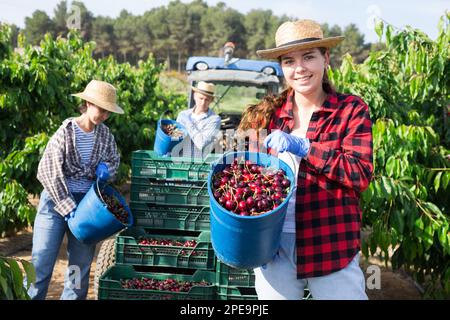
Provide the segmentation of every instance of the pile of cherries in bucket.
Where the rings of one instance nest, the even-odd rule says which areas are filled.
[[[164,133],[174,138],[178,138],[183,136],[183,132],[174,124],[168,124],[166,125],[162,125],[162,129]]]
[[[222,171],[215,174],[212,179],[212,191],[215,198],[219,203],[223,207],[229,211],[242,216],[257,216],[273,210],[279,206],[286,198],[290,190],[291,182],[287,177],[284,170],[257,165],[249,160],[239,160],[235,158],[232,164],[227,164]]]
[[[101,193],[102,197],[108,209],[115,217],[117,219],[123,224],[127,224],[128,222],[128,213],[126,209],[125,208],[116,197],[107,195],[106,193],[102,192]]]

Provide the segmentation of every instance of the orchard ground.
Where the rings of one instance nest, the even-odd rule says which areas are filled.
[[[388,300],[399,299],[414,300],[421,299],[420,291],[414,282],[407,274],[400,272],[394,272],[389,265],[386,267],[384,262],[376,258],[372,257],[368,259],[361,257],[360,265],[366,277],[367,282],[366,291],[370,300]],[[31,261],[32,238],[32,227],[18,232],[18,233],[12,236],[4,238],[0,238],[0,255],[23,259],[27,261]],[[50,300],[58,300],[62,292],[64,280],[64,275],[67,265],[67,240],[66,236],[60,249],[58,258],[54,270],[47,297]],[[93,289],[96,260],[95,258],[91,267],[90,278],[90,285],[87,299],[94,300],[94,293]],[[129,184],[125,184],[120,190],[129,202]],[[373,288],[376,284],[374,272],[379,268],[380,272],[380,284],[379,288]],[[31,202],[37,206],[39,199],[34,197]],[[102,244],[98,243],[96,250],[96,257],[101,245]]]

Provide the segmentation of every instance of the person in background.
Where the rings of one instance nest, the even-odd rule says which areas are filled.
[[[296,174],[296,195],[290,199],[282,232],[280,249],[272,261],[255,269],[255,286],[259,299],[303,299],[305,286],[309,289],[314,299],[368,299],[365,290],[365,277],[359,265],[360,235],[362,212],[359,205],[360,195],[369,185],[373,172],[372,123],[367,105],[360,97],[336,92],[326,76],[330,58],[329,50],[343,40],[343,36],[324,38],[319,24],[311,20],[301,20],[293,22],[289,21],[279,27],[275,36],[276,48],[256,51],[260,57],[276,59],[280,62],[288,88],[277,97],[267,97],[258,113],[270,113],[267,126],[268,134],[263,143],[270,153],[287,162]]]
[[[192,87],[193,93],[193,97],[195,104],[193,108],[180,112],[176,120],[184,126],[188,135],[178,146],[179,149],[183,148],[183,156],[186,157],[203,158],[210,153],[216,138],[220,130],[221,121],[220,117],[213,112],[209,107],[214,100],[215,86],[214,84],[201,81],[196,85]]]
[[[77,206],[89,189],[96,178],[105,182],[115,176],[119,165],[120,159],[115,140],[109,129],[104,123],[112,112],[123,114],[124,110],[116,104],[116,90],[111,84],[93,79],[86,87],[84,91],[73,95],[79,97],[86,102],[80,108],[81,116],[66,119],[50,139],[39,163],[37,177],[44,188],[41,194],[37,215],[34,223],[33,232],[32,262],[36,271],[36,281],[30,288],[28,293],[32,299],[45,299],[59,250],[65,234],[68,240],[67,245],[68,267],[65,277],[64,289],[60,298],[66,300],[85,299],[88,293],[90,268],[94,257],[95,245],[87,245],[80,242],[72,235],[68,226],[68,221],[74,217]],[[78,280],[70,278],[79,274],[79,287],[75,286]]]

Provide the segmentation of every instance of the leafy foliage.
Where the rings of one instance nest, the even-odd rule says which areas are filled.
[[[8,258],[0,256],[0,300],[31,300],[27,292],[27,291],[36,278],[34,266],[29,262],[22,259],[17,260],[12,258]],[[25,271],[27,285],[24,288],[24,273]]]
[[[0,28],[0,52],[3,56],[0,65],[0,150],[0,234],[12,228],[28,225],[34,220],[35,210],[28,202],[28,194],[38,194],[42,188],[35,177],[38,164],[49,138],[66,118],[79,115],[76,106],[80,102],[69,94],[82,91],[91,79],[98,79],[112,83],[117,89],[119,103],[125,111],[124,115],[113,114],[106,123],[114,135],[122,157],[118,176],[119,182],[128,177],[132,151],[144,148],[152,148],[157,119],[167,109],[175,111],[187,105],[186,94],[175,94],[161,89],[159,82],[159,74],[164,66],[156,64],[152,56],[135,66],[125,63],[119,63],[111,57],[104,59],[93,59],[94,42],[83,42],[79,33],[70,33],[67,39],[61,38],[55,40],[48,34],[38,47],[24,46],[23,53],[15,53],[9,45],[10,28],[5,25]],[[21,45],[25,42],[23,38],[18,38]]]
[[[350,56],[346,56],[340,70],[330,71],[330,77],[341,91],[357,94],[369,105],[374,122],[373,132],[375,173],[373,182],[362,195],[362,205],[364,210],[363,223],[373,231],[363,246],[363,251],[366,256],[375,254],[380,247],[387,264],[389,247],[393,249],[392,264],[394,268],[404,268],[413,273],[417,280],[426,286],[426,296],[442,298],[450,296],[450,234],[449,230],[450,212],[450,189],[449,132],[445,113],[449,99],[450,63],[449,59],[450,15],[441,17],[438,39],[434,42],[418,30],[409,29],[394,34],[392,27],[379,24],[376,29],[380,37],[385,36],[386,49],[372,52],[366,61],[359,65],[354,64]]]

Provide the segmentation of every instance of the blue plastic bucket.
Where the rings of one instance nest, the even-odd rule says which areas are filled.
[[[187,134],[184,126],[180,123],[174,120],[166,119],[161,119],[167,112],[163,113],[157,123],[157,128],[155,138],[154,147],[154,151],[160,156],[164,156],[168,154],[172,150],[174,146],[181,142]],[[167,125],[169,124],[173,124],[177,126],[184,134],[183,136],[176,138],[170,136],[165,133],[162,129],[162,125]]]
[[[212,169],[208,177],[208,190],[210,198],[210,215],[211,237],[212,245],[216,255],[223,263],[235,268],[252,269],[260,266],[272,260],[279,248],[280,242],[280,238],[286,214],[288,203],[295,189],[295,177],[289,165],[275,157],[264,153],[240,152],[235,152],[226,154],[214,164]],[[278,169],[283,169],[291,183],[291,189],[286,198],[278,207],[271,211],[258,216],[241,216],[231,212],[222,207],[215,199],[212,192],[212,178],[215,173],[224,169],[227,164],[231,164],[234,158],[243,158],[259,165],[274,167]]]
[[[95,182],[78,205],[73,218],[69,219],[68,224],[73,235],[81,242],[87,244],[94,244],[107,238],[119,231],[125,228],[133,225],[133,216],[124,198],[115,189],[108,185],[100,186],[105,194],[110,196],[112,195],[118,199],[128,213],[128,219],[127,224],[121,223],[108,209],[105,203],[99,196],[98,187],[99,189],[99,183]]]

